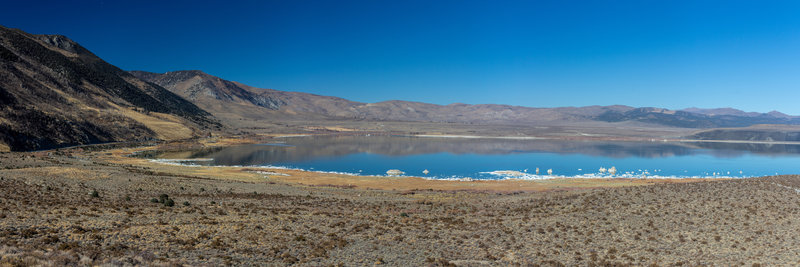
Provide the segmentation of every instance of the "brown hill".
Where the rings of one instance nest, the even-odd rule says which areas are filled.
[[[208,118],[209,114],[188,101],[155,84],[143,81],[104,61],[80,45],[62,35],[36,35],[0,26],[0,150],[33,150],[92,143],[155,139],[178,139],[191,137],[202,129],[217,124]]]

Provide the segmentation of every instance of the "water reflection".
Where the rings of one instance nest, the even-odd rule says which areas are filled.
[[[720,143],[700,142],[694,143],[650,142],[616,142],[537,140],[485,139],[405,137],[401,136],[319,136],[278,139],[280,144],[244,145],[192,151],[186,158],[213,158],[212,165],[271,165],[292,162],[300,162],[322,158],[335,158],[353,154],[370,154],[390,156],[402,156],[447,153],[458,155],[470,154],[487,155],[521,154],[526,153],[550,153],[564,155],[575,154],[616,159],[631,158],[661,158],[697,155],[708,155],[718,158],[733,158],[751,154],[757,154],[770,156],[791,155],[800,155],[800,145],[769,144]]]

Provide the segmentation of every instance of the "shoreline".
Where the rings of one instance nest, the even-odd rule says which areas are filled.
[[[717,181],[737,179],[716,177],[694,178],[642,178],[620,177],[571,178],[557,177],[550,179],[498,179],[494,180],[472,179],[468,180],[432,179],[410,176],[370,176],[291,169],[238,166],[190,166],[183,164],[154,162],[150,159],[129,157],[128,155],[147,150],[155,150],[160,148],[180,146],[180,144],[169,143],[156,146],[149,146],[133,148],[121,148],[106,150],[92,155],[99,160],[117,164],[131,165],[146,169],[150,172],[173,176],[255,183],[280,183],[307,186],[340,187],[396,191],[415,190],[473,191],[506,192],[539,192],[634,186]],[[200,140],[195,145],[207,147],[264,142],[257,138],[217,138]],[[274,174],[264,174],[264,171],[270,172]]]
[[[761,177],[763,176],[675,176],[646,175],[642,176],[634,175],[602,176],[596,173],[591,173],[573,176],[559,175],[541,175],[524,173],[520,175],[496,176],[498,178],[446,177],[428,177],[409,175],[366,174],[336,171],[312,170],[282,166],[266,165],[268,166],[254,165],[208,165],[186,164],[183,162],[200,161],[213,161],[209,158],[185,159],[172,159],[165,158],[161,159],[147,159],[152,163],[176,166],[189,167],[224,168],[234,168],[261,169],[267,171],[277,171],[286,170],[303,172],[321,174],[328,174],[343,175],[355,177],[388,178],[415,178],[434,181],[500,181],[509,180],[534,181],[560,179],[633,179],[647,180],[650,179],[655,180],[678,179],[745,179]],[[489,172],[482,172],[489,174],[496,172],[505,172],[510,170],[497,170]]]

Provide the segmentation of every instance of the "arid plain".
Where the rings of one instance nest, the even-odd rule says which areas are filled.
[[[105,145],[37,152],[0,153],[0,200],[1,266],[61,265],[265,265],[350,266],[383,265],[395,266],[578,265],[647,265],[664,266],[687,265],[794,265],[799,263],[800,176],[782,176],[732,180],[564,179],[533,181],[514,180],[489,182],[433,181],[416,178],[358,177],[295,171],[246,168],[189,167],[163,164],[126,156],[140,150],[157,149],[171,150],[244,142],[236,139],[204,140],[156,145]]]

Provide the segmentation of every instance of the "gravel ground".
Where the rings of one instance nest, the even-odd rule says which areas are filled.
[[[153,172],[141,167],[107,162],[86,151],[68,150],[60,152],[0,153],[0,266],[60,265],[223,265],[388,266],[583,265],[796,265],[800,264],[800,194],[800,176],[782,176],[723,181],[651,185],[552,192],[512,193],[418,190],[407,191],[371,190],[332,186],[308,186],[267,181],[247,182]]]

